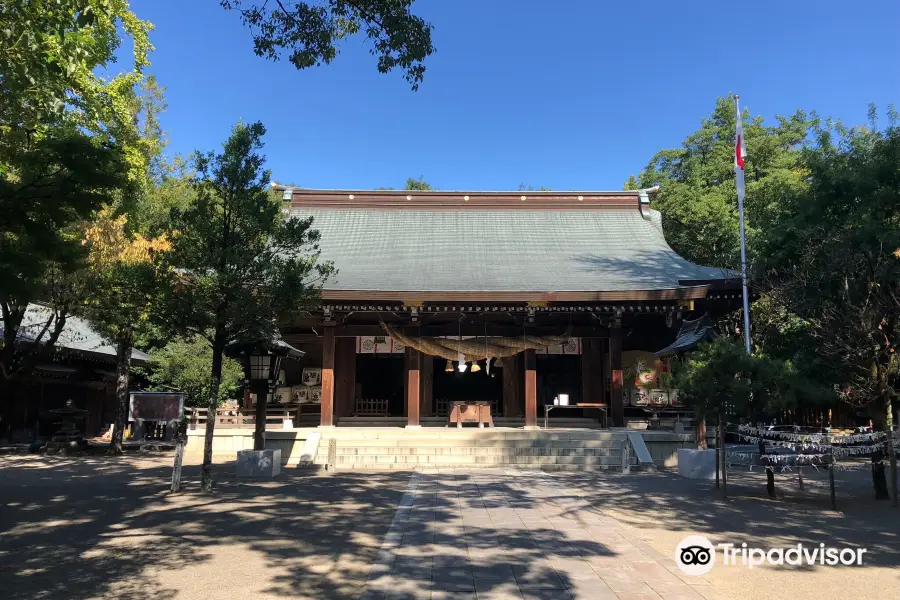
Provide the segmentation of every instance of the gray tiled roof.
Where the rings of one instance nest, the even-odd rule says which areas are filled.
[[[708,281],[725,279],[729,275],[720,269],[695,265],[676,254],[665,242],[658,213],[645,220],[638,210],[613,209],[597,210],[451,210],[306,207],[293,207],[290,214],[300,217],[314,216],[313,227],[321,232],[322,259],[333,261],[339,272],[324,288],[330,290],[417,291],[513,291],[530,292],[659,290],[677,288],[683,280]]]
[[[75,316],[71,316],[66,319],[66,323],[55,346],[78,352],[90,357],[109,361],[115,363],[116,357],[116,348],[95,331],[86,320]],[[29,304],[19,331],[19,339],[32,341],[40,332],[50,316],[49,309],[43,306],[35,304]],[[149,364],[151,356],[139,350],[132,349],[132,361],[135,366]]]

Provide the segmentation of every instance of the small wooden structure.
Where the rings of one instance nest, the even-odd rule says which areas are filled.
[[[464,402],[454,402],[448,420],[448,424],[456,424],[457,428],[461,428],[464,423],[477,423],[479,428],[483,428],[486,424],[489,427],[494,427],[494,423],[491,415],[490,402],[476,402],[472,403]]]

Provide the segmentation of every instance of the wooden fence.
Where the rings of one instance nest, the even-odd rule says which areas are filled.
[[[386,398],[382,399],[369,399],[359,398],[355,400],[354,416],[389,416],[388,407],[388,401]]]
[[[295,423],[299,422],[301,414],[308,411],[310,407],[319,405],[291,403],[293,404],[279,404],[267,406],[266,415],[266,428],[275,427],[280,428],[285,419],[293,419]],[[215,427],[238,428],[255,428],[256,419],[254,408],[246,413],[242,409],[226,408],[220,408],[216,410]],[[197,428],[206,424],[209,412],[207,408],[186,408],[185,410],[191,428]]]

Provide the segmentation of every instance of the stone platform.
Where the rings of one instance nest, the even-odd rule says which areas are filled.
[[[327,466],[330,444],[334,440],[335,450],[332,466],[336,469],[412,470],[427,467],[503,467],[546,470],[623,471],[623,467],[639,467],[633,447],[627,446],[628,434],[636,432],[624,428],[605,430],[574,428],[557,428],[534,430],[515,428],[462,428],[338,427],[334,428],[301,428],[266,431],[266,449],[280,449],[284,466],[304,465],[303,447],[312,433],[322,434],[312,465]],[[641,431],[640,435],[656,468],[674,468],[677,464],[677,449],[693,447],[693,435],[659,431]],[[218,461],[234,460],[235,452],[253,448],[253,430],[217,428],[214,433],[213,453]],[[188,433],[187,455],[202,454],[204,432],[202,427]]]

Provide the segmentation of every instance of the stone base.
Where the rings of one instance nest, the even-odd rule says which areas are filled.
[[[253,450],[241,450],[237,452],[237,457],[236,468],[238,477],[249,478],[272,478],[281,473],[281,449],[276,449],[272,450],[268,449],[259,451]]]
[[[685,478],[700,480],[715,480],[716,459],[716,453],[715,449],[700,450],[679,448],[677,452],[678,458],[678,475]]]

